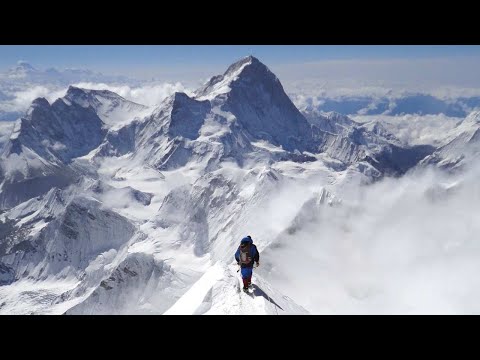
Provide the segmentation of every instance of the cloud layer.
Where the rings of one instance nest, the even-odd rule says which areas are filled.
[[[335,89],[382,88],[426,92],[434,92],[440,88],[443,93],[447,89],[457,88],[462,89],[475,89],[477,95],[480,87],[480,72],[478,65],[480,58],[473,56],[458,57],[411,59],[364,59],[330,60],[298,64],[280,65],[271,67],[285,86],[288,91],[293,92],[302,91],[313,95],[320,90],[335,91]]]
[[[477,180],[480,173],[478,163],[475,168],[458,177],[450,177],[441,172],[429,170],[425,172],[410,174],[399,179],[388,179],[367,187],[352,186],[341,191],[342,205],[331,207],[327,205],[319,207],[317,211],[311,211],[299,220],[300,227],[293,233],[286,233],[279,237],[277,244],[263,253],[264,273],[275,287],[314,313],[353,314],[463,314],[480,313],[480,306],[477,300],[480,296],[480,279],[476,275],[480,270],[480,242],[476,235],[480,230],[480,215],[477,204],[480,200],[480,186]]]

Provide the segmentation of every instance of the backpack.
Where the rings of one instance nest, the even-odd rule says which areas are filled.
[[[242,248],[240,245],[240,264],[244,264],[246,265],[251,263],[252,259],[250,252],[250,244],[248,243]]]

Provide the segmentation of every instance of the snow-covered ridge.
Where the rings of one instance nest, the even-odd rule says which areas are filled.
[[[271,315],[308,314],[308,312],[289,298],[283,295],[274,289],[264,280],[260,276],[256,275],[252,278],[253,288],[248,294],[241,290],[243,286],[236,271],[239,267],[218,263],[210,268],[177,302],[164,313],[166,315]]]

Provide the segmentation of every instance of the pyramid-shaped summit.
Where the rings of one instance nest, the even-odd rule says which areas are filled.
[[[238,123],[246,130],[256,138],[266,140],[289,151],[300,150],[298,151],[312,150],[312,133],[311,126],[305,118],[299,111],[285,92],[278,78],[259,60],[252,56],[247,56],[229,66],[223,75],[218,75],[211,78],[206,84],[196,91],[195,96],[196,100],[210,100],[213,106],[220,106],[222,111],[227,111],[234,115]]]

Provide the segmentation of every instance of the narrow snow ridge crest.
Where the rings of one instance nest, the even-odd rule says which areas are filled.
[[[241,291],[241,279],[236,266],[226,264],[221,262],[217,262],[171,307],[163,315],[173,315],[186,314],[193,315],[242,314],[271,315],[292,314],[307,314],[306,310],[291,300],[274,289],[266,282],[262,278],[255,274],[252,279],[253,287],[248,294]]]

